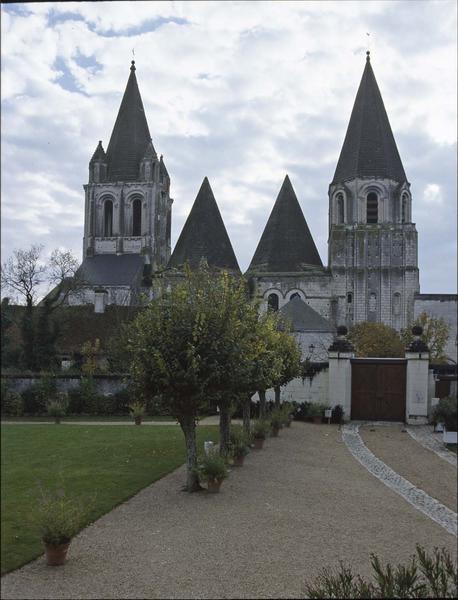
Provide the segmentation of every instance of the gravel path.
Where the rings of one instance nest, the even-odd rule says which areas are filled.
[[[375,550],[382,559],[395,562],[407,559],[415,550],[415,544],[420,543],[429,549],[444,545],[456,556],[456,539],[368,473],[347,450],[337,426],[294,423],[290,429],[282,430],[279,437],[268,439],[264,450],[251,452],[242,468],[234,468],[218,495],[202,493],[190,495],[179,491],[185,475],[182,468],[150,486],[81,532],[71,544],[68,564],[59,568],[46,567],[42,557],[2,579],[2,598],[288,598],[304,597],[303,582],[326,565],[336,566],[340,558],[350,562],[354,569],[365,575],[370,574],[369,553]]]
[[[365,444],[376,456],[382,460],[400,475],[407,479],[414,485],[438,500],[453,511],[457,512],[457,469],[440,458],[435,454],[422,446],[408,435],[403,426],[393,425],[395,426],[382,428],[365,426],[360,428],[360,434]]]
[[[444,460],[457,467],[457,455],[446,449],[443,442],[442,433],[437,432],[433,432],[433,427],[430,425],[425,425],[421,426],[408,426],[407,431],[411,437],[425,447],[432,451]]]

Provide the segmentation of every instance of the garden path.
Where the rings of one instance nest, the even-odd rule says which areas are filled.
[[[264,450],[251,452],[242,468],[234,468],[218,495],[202,493],[189,495],[179,490],[184,478],[183,467],[147,488],[88,527],[73,540],[66,566],[58,568],[46,567],[43,557],[2,578],[2,598],[17,598],[304,598],[304,579],[315,576],[324,565],[337,566],[340,559],[350,562],[354,569],[364,575],[370,575],[369,552],[376,552],[384,560],[393,562],[404,561],[415,551],[415,544],[420,543],[429,549],[444,545],[456,556],[456,538],[374,478],[347,450],[337,426],[293,422],[292,428],[282,430],[279,437],[267,439]]]

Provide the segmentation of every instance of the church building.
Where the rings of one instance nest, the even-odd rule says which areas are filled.
[[[245,276],[255,294],[262,299],[264,309],[282,310],[291,300],[295,300],[294,310],[287,309],[306,330],[308,321],[331,334],[338,325],[350,325],[364,321],[381,322],[398,330],[407,326],[419,312],[419,277],[416,227],[412,220],[412,199],[408,182],[374,73],[368,51],[361,80],[334,175],[329,186],[328,265],[323,265],[290,179],[286,175]],[[170,195],[170,179],[162,155],[158,156],[152,141],[137,81],[135,64],[132,60],[128,82],[106,152],[100,140],[89,164],[89,180],[85,187],[85,220],[81,274],[86,284],[83,302],[94,304],[96,312],[103,312],[107,304],[136,305],[140,293],[152,298],[151,276],[160,271],[165,278],[179,276],[186,261],[195,269],[203,257],[210,267],[241,274],[237,260],[209,182],[205,177],[173,252],[171,246],[172,199]],[[69,302],[81,303],[76,297]]]

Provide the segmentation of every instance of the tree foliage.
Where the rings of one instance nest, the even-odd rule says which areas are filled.
[[[428,347],[430,352],[430,357],[433,362],[440,363],[448,362],[444,352],[450,333],[450,326],[441,318],[436,318],[429,315],[425,312],[422,312],[409,327],[401,331],[401,337],[406,347],[413,341],[412,327],[417,326],[422,326],[423,332],[420,338]]]
[[[404,357],[405,353],[405,348],[404,344],[396,330],[381,323],[365,322],[356,324],[352,327],[348,335],[349,342],[350,340],[355,348],[356,356],[361,357]]]

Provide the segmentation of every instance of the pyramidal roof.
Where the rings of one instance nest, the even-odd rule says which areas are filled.
[[[323,266],[318,252],[291,183],[287,174],[279,193],[248,270],[253,271],[276,272],[294,272],[303,271],[306,266]]]
[[[283,306],[279,311],[286,321],[290,323],[293,331],[298,332],[333,332],[334,330],[330,322],[323,317],[302,300],[299,296],[296,296]]]
[[[135,74],[135,61],[131,62],[130,74],[107,150],[108,172],[107,177],[109,181],[128,181],[137,180],[139,175],[139,164],[144,155],[151,138]]]
[[[205,177],[170,259],[168,266],[177,268],[188,262],[192,268],[197,268],[202,258],[206,259],[209,266],[240,272],[239,266],[223,221],[207,177]]]
[[[102,145],[102,141],[100,140],[92,157],[90,161],[91,163],[97,160],[102,160],[102,161],[106,160],[106,155]]]
[[[351,115],[347,131],[332,183],[339,183],[359,177],[378,177],[391,179],[399,183],[407,182],[407,180],[381,95],[371,66],[369,52],[367,52],[366,64]]]

